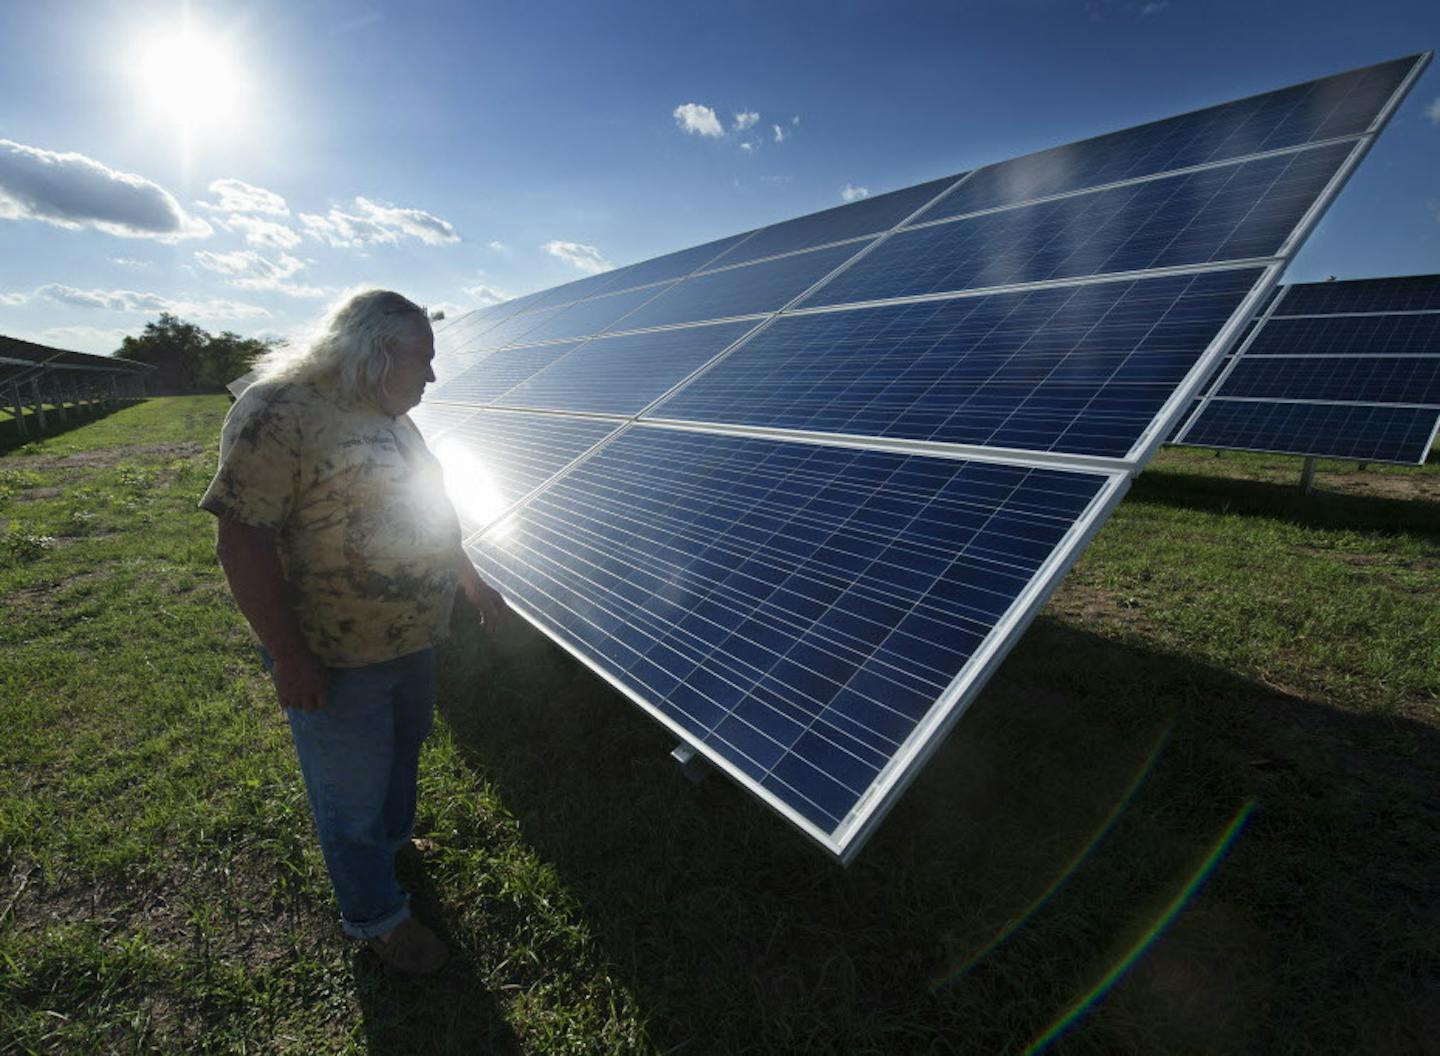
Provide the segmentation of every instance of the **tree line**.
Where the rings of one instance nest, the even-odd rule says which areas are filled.
[[[229,381],[248,372],[260,357],[282,342],[277,339],[248,338],[227,330],[213,335],[197,325],[189,323],[170,313],[162,313],[156,322],[147,323],[143,332],[139,337],[125,336],[117,355],[159,368],[146,380],[151,393],[184,393],[222,390]]]

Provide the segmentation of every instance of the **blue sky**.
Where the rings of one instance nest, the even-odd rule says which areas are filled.
[[[451,313],[841,202],[843,194],[879,193],[1006,157],[1440,45],[1440,4],[1158,0],[1020,0],[1010,3],[566,3],[114,2],[20,0],[0,6],[0,333],[103,353],[167,308],[213,331],[297,336],[347,287],[379,283]],[[1290,270],[1293,280],[1440,271],[1440,72],[1431,67]],[[209,54],[197,69],[179,71],[171,39],[188,14],[193,36]]]

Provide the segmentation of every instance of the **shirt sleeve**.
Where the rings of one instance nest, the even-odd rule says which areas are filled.
[[[222,427],[219,468],[198,506],[219,517],[262,528],[279,530],[295,508],[300,484],[302,448],[299,417],[281,391],[260,384],[249,387],[229,412]]]

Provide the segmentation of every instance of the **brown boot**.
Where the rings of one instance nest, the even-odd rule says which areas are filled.
[[[447,961],[449,951],[441,939],[430,929],[413,917],[408,917],[397,926],[383,935],[367,940],[367,945],[387,967],[406,974],[427,975],[439,970]]]

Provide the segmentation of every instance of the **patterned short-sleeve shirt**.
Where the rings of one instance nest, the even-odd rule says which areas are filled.
[[[272,530],[302,630],[314,654],[328,666],[351,667],[384,661],[433,645],[447,635],[461,557],[459,524],[443,487],[440,467],[408,416],[391,417],[374,405],[344,403],[311,383],[261,382],[249,387],[230,410],[222,428],[219,469],[199,505],[220,517]]]

